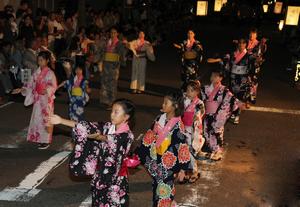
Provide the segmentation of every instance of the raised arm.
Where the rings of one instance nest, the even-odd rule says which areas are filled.
[[[52,125],[56,125],[61,124],[69,127],[74,128],[76,124],[76,122],[71,120],[65,119],[63,119],[63,118],[59,116],[54,114],[55,115],[51,115],[49,118],[49,123],[54,124]]]

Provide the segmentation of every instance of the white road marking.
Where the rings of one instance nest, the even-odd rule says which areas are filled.
[[[296,115],[300,115],[300,110],[284,109],[275,108],[267,107],[263,107],[251,106],[250,109],[246,109],[246,110],[251,111],[266,112],[277,113],[289,114]]]
[[[208,196],[212,188],[216,188],[216,187],[220,186],[219,175],[221,173],[221,169],[223,169],[219,166],[222,165],[226,153],[226,149],[223,154],[223,158],[221,161],[215,162],[211,162],[210,160],[206,160],[200,161],[198,163],[200,175],[200,177],[199,181],[195,184],[191,184],[189,187],[190,193],[184,198],[183,203],[179,203],[179,207],[196,207],[203,206],[209,201]]]
[[[79,207],[90,207],[92,203],[92,196],[88,196],[80,205]]]
[[[27,127],[15,134],[10,136],[9,139],[11,141],[10,143],[0,144],[0,148],[14,149],[19,148],[19,146],[22,142],[26,141],[27,134],[28,130],[28,127]]]
[[[19,201],[28,202],[34,197],[41,191],[40,189],[36,189],[52,171],[62,164],[68,157],[70,153],[69,151],[64,151],[59,153],[58,153],[53,156],[47,160],[43,162],[36,168],[34,172],[26,176],[24,180],[20,182],[18,187],[13,188],[9,187],[5,188],[4,190],[0,192],[0,200],[9,201]]]
[[[11,101],[9,102],[4,104],[0,106],[0,108],[3,108],[13,103],[15,103]]]

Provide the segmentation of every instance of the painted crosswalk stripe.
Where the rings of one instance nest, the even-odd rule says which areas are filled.
[[[0,200],[9,201],[20,201],[27,202],[29,201],[38,194],[41,190],[37,188],[51,172],[59,166],[67,159],[70,152],[68,151],[63,151],[61,152],[56,154],[47,160],[41,163],[35,170],[35,171],[26,176],[24,180],[19,183],[18,187],[13,188],[9,187],[5,188],[4,190],[0,192]]]
[[[92,196],[88,196],[80,205],[79,207],[90,207],[92,203]]]
[[[289,114],[296,115],[300,115],[300,110],[284,109],[277,108],[265,107],[261,107],[253,106],[250,108],[245,110],[251,111],[264,112],[276,113]]]

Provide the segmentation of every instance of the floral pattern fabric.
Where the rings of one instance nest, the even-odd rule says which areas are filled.
[[[133,135],[131,131],[123,132],[119,134],[107,134],[113,125],[109,122],[105,123],[91,123],[93,122],[80,121],[73,129],[73,135],[75,143],[75,149],[70,160],[70,171],[76,175],[92,175],[91,187],[92,193],[92,207],[125,207],[129,206],[128,185],[128,180],[127,176],[121,176],[120,171],[124,160],[129,152],[133,139]],[[88,134],[96,133],[97,132],[107,136],[107,141],[101,142],[87,139]]]
[[[153,190],[153,206],[169,207],[172,202],[173,202],[175,194],[174,178],[174,174],[178,173],[181,170],[187,170],[190,163],[190,156],[189,147],[186,142],[186,138],[184,134],[184,127],[181,121],[177,122],[174,126],[169,132],[166,139],[170,139],[170,144],[167,148],[165,152],[161,155],[156,152],[156,143],[158,136],[154,131],[155,125],[159,124],[159,121],[162,116],[165,117],[165,114],[161,114],[155,121],[152,127],[145,134],[142,141],[141,146],[137,148],[136,152],[141,162],[145,167],[151,176],[153,180],[152,184]],[[166,126],[166,120],[164,120],[165,124]]]
[[[233,95],[225,86],[221,86],[215,96],[213,100],[216,101],[219,105],[217,110],[215,114],[210,114],[206,113],[203,121],[204,137],[207,145],[212,152],[219,150],[223,146],[224,142],[223,136],[224,130],[224,126],[229,117],[231,116],[232,112],[237,110],[239,102]],[[201,99],[205,102],[208,100],[209,96],[213,89],[212,86],[204,86],[201,91]]]
[[[52,143],[52,133],[50,129],[49,131],[48,124],[48,118],[52,113],[53,115],[54,107],[55,92],[57,87],[57,83],[55,75],[53,71],[49,68],[44,68],[43,71],[44,74],[42,74],[42,69],[38,68],[29,81],[29,82],[24,85],[25,91],[22,95],[25,95],[25,100],[24,105],[27,106],[33,104],[33,108],[30,122],[27,137],[27,141],[31,142],[40,143]],[[41,94],[41,92],[37,86],[43,86],[47,89],[45,94]]]

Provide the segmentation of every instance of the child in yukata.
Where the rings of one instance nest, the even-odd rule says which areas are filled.
[[[65,81],[64,81],[57,87],[59,88],[63,86],[67,89],[69,100],[69,119],[73,120],[74,121],[80,121],[84,119],[84,108],[87,103],[89,99],[88,93],[89,89],[88,86],[88,82],[85,77],[85,71],[84,66],[82,66],[78,65],[75,69],[75,73],[71,76],[69,80]]]
[[[133,141],[134,137],[129,127],[134,119],[135,108],[132,102],[126,99],[118,99],[113,102],[111,114],[111,120],[108,122],[95,122],[81,121],[77,122],[64,119],[56,115],[51,116],[50,121],[53,125],[60,124],[65,125],[73,128],[73,138],[75,142],[75,147],[71,157],[70,158],[70,171],[76,176],[81,176],[92,175],[91,189],[92,193],[92,206],[95,207],[104,206],[125,207],[129,207],[129,191],[126,159]]]
[[[152,127],[148,130],[143,138],[141,145],[137,148],[136,152],[141,162],[145,167],[153,179],[152,185],[153,189],[153,207],[172,207],[177,205],[174,200],[175,192],[175,185],[174,187],[175,177],[180,181],[184,180],[185,171],[189,169],[190,161],[190,153],[188,144],[186,142],[186,137],[184,134],[184,127],[181,118],[184,109],[182,92],[174,93],[170,93],[165,96],[162,106],[162,114],[155,119]]]
[[[200,92],[201,88],[200,81],[190,81],[187,85],[187,89],[184,95],[184,113],[182,119],[183,123],[185,127],[185,133],[187,137],[187,142],[190,148],[191,155],[191,166],[190,166],[192,173],[188,172],[186,178],[190,183],[194,183],[200,176],[198,168],[197,161],[195,158],[198,154],[201,154],[201,150],[203,145],[205,141],[203,137],[203,131],[202,120],[205,113],[205,109],[203,101],[199,99]]]
[[[203,87],[201,91],[201,100],[203,100],[205,105],[205,114],[203,122],[204,136],[207,145],[211,153],[210,159],[215,160],[219,160],[222,158],[224,141],[223,136],[224,130],[224,126],[226,122],[230,117],[233,111],[239,109],[239,102],[227,88],[221,83],[224,76],[224,72],[220,69],[212,70],[211,79],[211,84]]]

